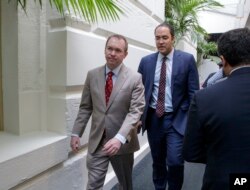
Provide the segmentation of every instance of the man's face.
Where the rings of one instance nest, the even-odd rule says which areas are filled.
[[[123,39],[119,39],[115,37],[112,37],[107,43],[106,47],[105,48],[105,56],[108,68],[112,70],[114,69],[122,63],[124,58],[127,56],[127,51],[125,51],[125,43]]]
[[[174,42],[174,38],[171,34],[169,28],[165,27],[160,27],[156,29],[155,34],[156,48],[157,46],[158,51],[164,55],[168,55],[172,50]]]

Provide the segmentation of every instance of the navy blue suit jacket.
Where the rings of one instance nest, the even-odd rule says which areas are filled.
[[[179,50],[175,50],[173,57],[172,73],[171,84],[172,94],[173,114],[174,112],[173,126],[179,133],[183,135],[185,131],[187,119],[187,112],[192,98],[195,91],[199,89],[199,80],[198,73],[193,55]],[[139,65],[138,72],[142,74],[142,78],[145,89],[145,96],[146,104],[142,118],[142,127],[143,133],[147,129],[147,125],[146,121],[148,109],[153,89],[154,80],[157,57],[159,52],[157,52],[144,57],[143,57]]]
[[[250,67],[237,69],[225,80],[199,91],[195,94],[190,107],[186,132],[184,140],[183,154],[185,161],[201,163],[207,163],[203,181],[203,189],[216,190],[229,190],[229,177],[230,173],[250,173],[250,89]]]

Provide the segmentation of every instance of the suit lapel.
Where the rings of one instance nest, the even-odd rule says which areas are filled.
[[[155,55],[150,58],[148,62],[150,65],[149,69],[146,71],[149,72],[149,80],[150,82],[149,87],[150,91],[152,91],[154,82],[155,75],[155,71],[156,67],[158,54],[160,52],[158,52],[154,54]]]
[[[172,96],[173,98],[174,86],[174,82],[176,74],[177,74],[178,68],[178,67],[181,65],[177,63],[180,61],[179,58],[179,54],[177,50],[175,50],[174,53],[173,58],[172,69],[171,80],[171,84],[172,88],[171,89]]]
[[[116,96],[118,95],[121,88],[126,80],[127,76],[126,78],[127,74],[127,70],[125,66],[123,65],[122,65],[119,72],[118,77],[113,88],[109,101],[107,107],[107,111],[112,104]]]
[[[98,89],[100,89],[99,92],[100,90],[99,96],[100,94],[100,99],[101,99],[104,106],[106,107],[105,92],[105,80],[106,82],[105,77],[105,66],[104,66],[100,68],[98,72],[98,77],[97,75],[98,79]]]
[[[156,66],[157,62],[158,53],[154,53],[156,54],[152,57],[152,60],[148,61],[152,63],[151,66],[151,67],[148,71],[150,74],[150,81],[154,81],[155,73]]]

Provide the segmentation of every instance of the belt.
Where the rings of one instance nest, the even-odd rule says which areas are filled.
[[[155,112],[157,110],[151,107],[149,107],[148,110],[152,112]],[[164,115],[170,115],[174,113],[172,112],[164,112],[163,116]]]

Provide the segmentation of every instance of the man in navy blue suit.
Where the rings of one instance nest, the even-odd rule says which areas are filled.
[[[227,77],[225,80],[215,84],[196,93],[191,103],[188,117],[187,128],[184,143],[183,154],[186,161],[198,163],[205,163],[206,167],[203,181],[202,190],[226,190],[230,189],[229,185],[230,179],[230,174],[237,173],[246,173],[250,174],[250,98],[250,30],[246,28],[242,28],[229,31],[221,35],[218,41],[218,52],[221,58],[223,65],[223,70]],[[249,189],[242,185],[241,189]],[[238,189],[237,186],[233,189]]]
[[[145,88],[145,94],[146,104],[142,118],[142,128],[143,132],[147,130],[148,139],[151,151],[153,162],[153,181],[156,190],[165,190],[167,185],[169,190],[180,190],[183,184],[184,162],[182,154],[183,136],[186,128],[187,114],[191,99],[195,91],[199,89],[199,79],[194,57],[190,54],[179,50],[174,49],[174,30],[172,26],[165,22],[155,27],[155,40],[158,51],[142,58],[139,67],[138,72],[142,74],[142,78]]]

